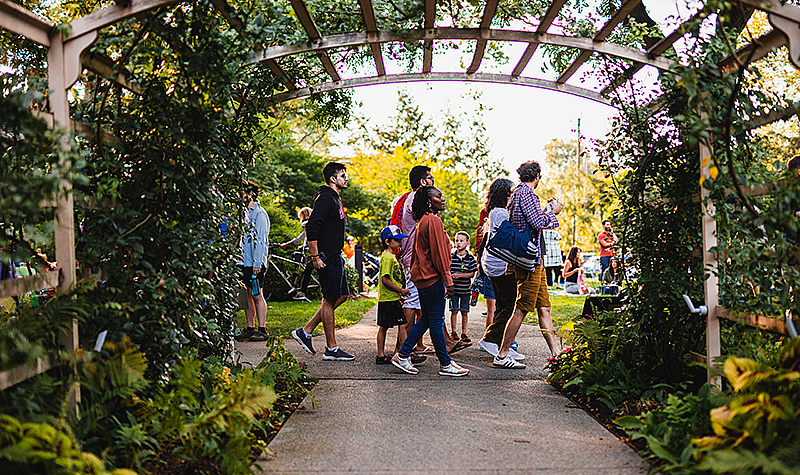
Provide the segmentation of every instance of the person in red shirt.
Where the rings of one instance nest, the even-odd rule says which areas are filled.
[[[600,260],[601,270],[599,278],[602,283],[604,271],[609,267],[611,258],[615,255],[614,247],[618,242],[618,238],[614,235],[611,220],[606,219],[601,222],[604,230],[598,234],[598,241],[601,249],[600,254]]]

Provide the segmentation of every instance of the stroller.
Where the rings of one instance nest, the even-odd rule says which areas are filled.
[[[380,260],[375,255],[365,252],[363,254],[364,282],[365,286],[372,287],[377,286],[379,276],[380,264]]]

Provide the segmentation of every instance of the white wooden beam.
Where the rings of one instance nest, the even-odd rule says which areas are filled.
[[[359,0],[366,29],[368,35],[376,33],[378,29],[371,0]],[[378,76],[386,75],[385,68],[380,43],[374,42],[370,44]]]
[[[53,25],[32,12],[8,0],[0,0],[0,28],[4,29],[23,36],[36,43],[45,46],[49,46],[50,42],[49,33],[52,29]]]
[[[373,34],[361,33],[351,33],[321,37],[317,42],[291,45],[276,46],[252,53],[247,62],[254,63],[270,59],[275,59],[297,54],[337,48],[350,47],[374,43],[445,40],[467,40],[480,38],[481,33],[480,29],[436,28],[431,30],[411,30],[399,32],[391,31],[379,31]],[[672,60],[661,57],[652,58],[640,50],[607,42],[596,42],[589,38],[584,38],[511,30],[490,29],[485,33],[487,40],[492,41],[523,42],[529,43],[536,42],[543,44],[574,48],[640,62],[665,71],[675,64]]]
[[[482,32],[490,30],[491,23],[497,9],[499,0],[487,0],[487,4],[484,8],[482,19],[479,27]],[[467,73],[470,74],[475,73],[479,68],[484,56],[487,40],[483,39],[479,39],[477,42],[471,65],[468,68]]]
[[[45,288],[58,287],[58,272],[46,272],[44,273],[39,273],[16,279],[0,281],[0,298],[24,295],[25,293],[38,290]]]
[[[321,33],[313,20],[308,9],[303,0],[290,0],[291,5],[297,17],[310,39],[312,43],[317,43],[323,40]],[[341,79],[337,72],[332,60],[326,52],[323,51],[317,54],[323,66],[323,67],[333,81],[340,81]]]
[[[713,360],[721,355],[720,321],[717,314],[719,303],[719,287],[717,273],[717,256],[709,250],[717,246],[715,204],[710,198],[710,191],[701,184],[702,212],[701,220],[703,247],[703,263],[706,276],[704,283],[705,305],[708,309],[706,317],[706,355],[709,367],[713,367]],[[712,180],[710,169],[716,166],[712,158],[712,151],[710,146],[702,141],[699,147],[700,173],[703,180]],[[719,376],[714,376],[708,371],[708,382],[720,387],[721,383]]]
[[[537,28],[536,32],[540,34],[545,34],[567,0],[553,0],[541,20]],[[538,42],[530,42],[528,46],[515,67],[511,75],[515,77],[520,76],[538,47]]]
[[[425,30],[430,31],[434,29],[436,17],[436,0],[425,0],[424,21],[424,26]],[[430,73],[432,68],[432,64],[433,40],[427,40],[423,42],[423,65],[422,72],[425,74]]]
[[[268,104],[277,104],[286,101],[341,89],[382,84],[447,81],[507,84],[545,89],[577,96],[607,105],[614,106],[610,101],[594,91],[564,84],[558,84],[552,81],[523,77],[516,78],[507,75],[479,73],[472,74],[460,73],[431,73],[389,75],[359,78],[326,83],[300,88],[295,91],[277,94],[268,99]]]
[[[55,358],[50,358],[46,359],[36,358],[32,365],[25,364],[17,366],[8,370],[0,371],[0,390],[4,390],[32,377],[45,372],[52,368]]]
[[[123,3],[119,3],[102,9],[86,16],[74,20],[70,23],[71,29],[69,36],[64,42],[68,42],[90,32],[99,30],[123,20],[159,7],[178,3],[182,0],[130,0]]]
[[[613,16],[607,22],[599,32],[593,37],[593,41],[598,42],[604,42],[606,38],[610,35],[619,23],[623,21],[638,4],[641,3],[641,0],[627,0]],[[565,83],[591,55],[591,51],[584,50],[570,65],[559,77],[556,81],[560,83]]]

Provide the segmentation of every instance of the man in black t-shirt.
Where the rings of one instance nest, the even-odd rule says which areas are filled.
[[[336,343],[334,310],[349,298],[349,288],[346,276],[342,254],[345,236],[346,217],[339,194],[349,185],[345,165],[335,162],[330,162],[323,168],[323,174],[326,184],[318,189],[314,196],[313,210],[306,226],[307,240],[313,266],[317,270],[323,295],[321,306],[305,326],[292,332],[292,336],[308,353],[315,354],[311,340],[311,333],[322,322],[326,340],[326,349],[322,359],[337,361],[353,361],[354,356],[340,349]]]

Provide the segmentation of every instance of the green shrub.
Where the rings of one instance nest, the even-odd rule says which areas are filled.
[[[5,475],[23,475],[36,474],[59,475],[136,475],[133,471],[122,469],[107,471],[102,461],[94,455],[82,451],[69,430],[63,425],[56,427],[47,424],[35,423],[24,423],[8,415],[0,414],[0,464]]]
[[[629,433],[633,440],[642,439],[647,443],[647,451],[641,455],[651,464],[650,473],[689,474],[699,472],[695,470],[696,462],[696,448],[692,444],[692,438],[706,433],[710,426],[708,413],[713,406],[710,399],[710,386],[704,385],[697,395],[682,393],[668,395],[665,404],[659,409],[648,412],[640,416],[625,416],[617,418],[614,422]]]
[[[767,474],[796,474],[800,468],[800,460],[796,459],[800,448],[800,429],[797,424],[800,410],[800,340],[795,338],[785,342],[781,351],[777,370],[748,359],[731,356],[725,361],[724,372],[730,388],[727,392],[715,395],[705,385],[698,394],[670,395],[663,407],[638,417],[628,416],[619,418],[615,422],[631,434],[634,439],[644,439],[647,443],[646,458],[654,462],[653,471],[679,474],[726,473]]]

